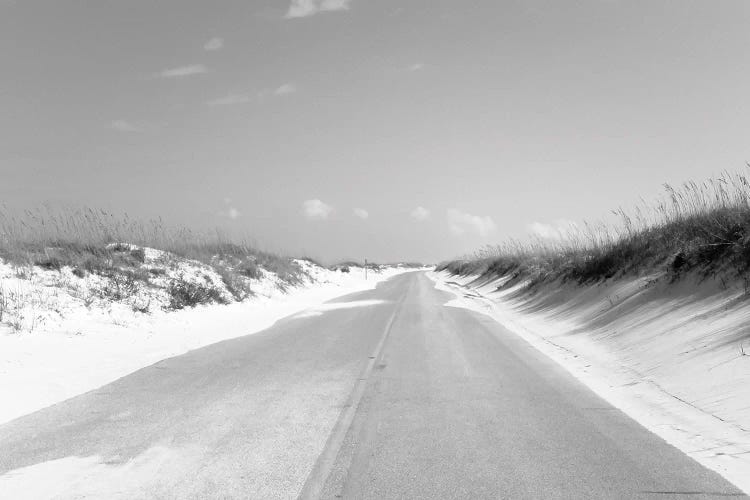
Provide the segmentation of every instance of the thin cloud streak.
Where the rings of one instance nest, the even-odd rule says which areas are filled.
[[[128,121],[124,120],[113,120],[110,124],[110,128],[111,128],[120,132],[133,133],[143,131],[140,127]]]
[[[297,86],[291,83],[286,83],[274,89],[266,89],[262,90],[255,95],[247,94],[232,94],[207,101],[207,104],[213,106],[239,105],[254,102],[261,102],[270,97],[276,97],[280,98],[298,92]]]
[[[207,104],[214,106],[237,105],[242,104],[246,104],[254,100],[250,95],[244,94],[234,94],[208,101],[207,100]]]
[[[122,119],[114,119],[109,124],[109,128],[110,128],[119,132],[128,133],[150,133],[155,132],[164,127],[167,123],[157,123],[146,121],[133,121]]]
[[[271,89],[267,88],[260,91],[257,95],[259,101],[265,100],[269,98],[282,98],[298,92],[298,88],[295,84],[291,83],[284,83],[278,87]]]
[[[208,69],[202,64],[195,64],[193,65],[189,65],[166,69],[156,74],[157,77],[166,78],[179,78],[201,74],[207,73]]]

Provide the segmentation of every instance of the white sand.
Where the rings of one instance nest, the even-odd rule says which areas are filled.
[[[151,302],[151,313],[135,313],[131,305],[104,300],[90,301],[91,290],[99,284],[96,277],[76,278],[70,272],[38,271],[31,279],[17,277],[14,269],[0,262],[0,286],[12,300],[0,328],[0,424],[99,387],[153,363],[220,341],[261,331],[283,317],[309,309],[311,315],[327,308],[323,303],[338,296],[373,288],[380,282],[406,269],[392,268],[379,272],[369,271],[365,282],[363,269],[352,267],[349,273],[328,270],[303,262],[311,278],[302,285],[284,292],[276,286],[276,276],[268,273],[254,284],[255,297],[227,305],[212,305],[166,313],[159,306],[165,299],[158,290],[144,291],[136,300],[144,304]],[[182,262],[177,271],[212,281],[221,280],[198,263]],[[20,332],[9,326],[13,321],[19,324]]]

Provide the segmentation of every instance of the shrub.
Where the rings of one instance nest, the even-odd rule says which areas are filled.
[[[223,282],[226,288],[236,301],[241,301],[253,294],[249,285],[235,273],[231,270],[222,266],[217,266],[216,270]]]
[[[145,251],[143,248],[135,248],[129,252],[131,258],[137,262],[141,264],[145,263],[146,260]]]
[[[236,269],[238,273],[248,278],[253,279],[260,279],[263,275],[261,271],[255,261],[250,259],[245,259],[238,265]]]
[[[226,302],[220,291],[208,285],[199,283],[194,283],[181,280],[175,280],[168,286],[169,302],[167,309],[172,310],[179,310],[188,307],[194,307],[199,304],[216,303],[225,304]]]
[[[35,265],[44,269],[49,270],[53,270],[57,271],[61,270],[64,265],[61,259],[54,257],[45,257],[34,262]]]
[[[143,281],[143,275],[127,270],[122,271],[111,272],[106,275],[108,279],[105,284],[98,288],[96,291],[100,298],[116,301],[123,301],[136,296],[140,292],[141,288],[139,282]]]
[[[287,258],[279,258],[278,256],[265,252],[258,252],[256,259],[257,264],[264,269],[277,275],[282,282],[291,285],[295,285],[301,283],[304,278],[305,274],[302,268],[294,260]]]
[[[151,304],[151,300],[152,299],[148,298],[145,303],[141,302],[134,301],[131,303],[131,307],[132,311],[138,313],[145,314],[149,313]]]

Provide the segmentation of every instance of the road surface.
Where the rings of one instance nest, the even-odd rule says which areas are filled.
[[[411,498],[598,499],[667,499],[745,497],[735,487],[669,445],[602,400],[549,359],[487,317],[466,310],[443,306],[452,295],[437,290],[423,272],[402,274],[369,291],[346,296],[323,307],[286,318],[264,332],[223,342],[157,363],[99,389],[0,426],[0,498],[261,498],[334,498],[357,499]]]

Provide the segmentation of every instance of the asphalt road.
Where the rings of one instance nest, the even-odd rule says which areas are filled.
[[[153,365],[99,389],[0,426],[0,498],[321,498],[372,499],[396,498],[621,499],[640,498],[667,499],[744,497],[735,487],[669,445],[598,397],[550,360],[487,317],[469,311],[443,306],[452,296],[437,290],[423,273],[407,273],[381,284],[377,289],[344,297],[322,310],[295,315],[258,334],[216,344]]]

